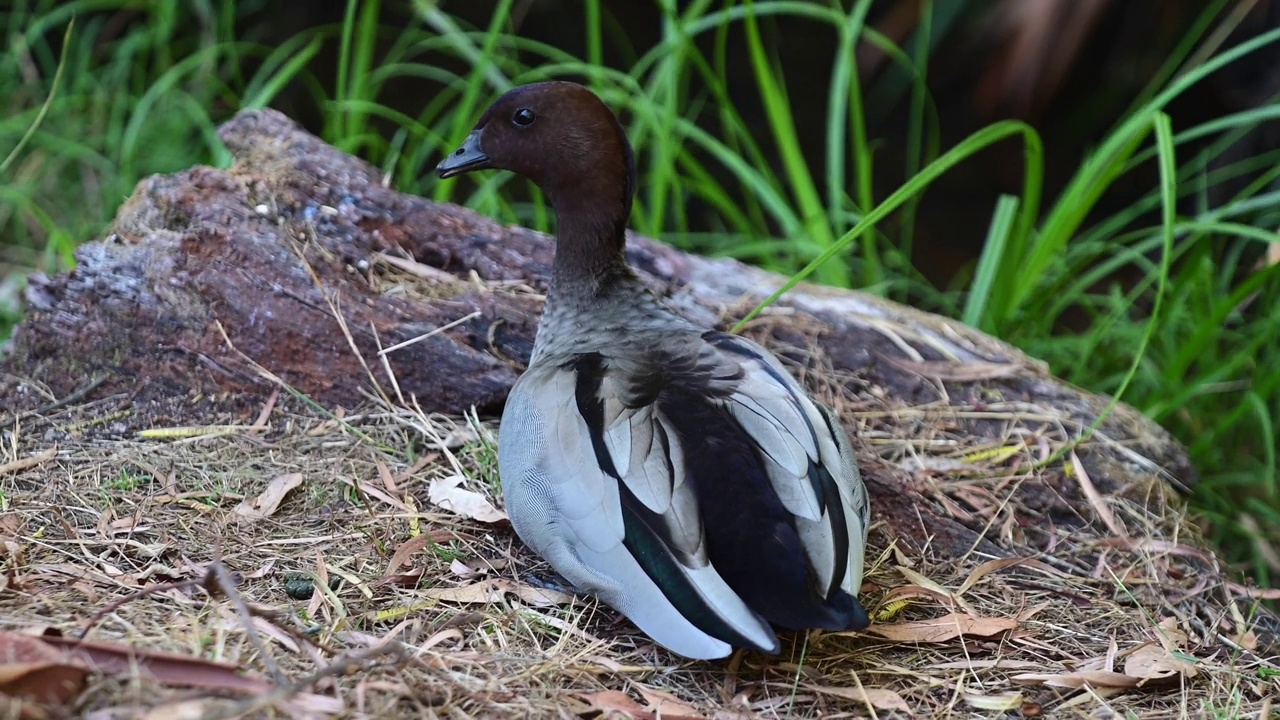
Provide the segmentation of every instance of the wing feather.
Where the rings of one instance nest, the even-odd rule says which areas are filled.
[[[772,462],[767,469],[774,491],[796,519],[796,527],[822,588],[840,588],[855,596],[861,583],[867,520],[866,495],[846,433],[826,408],[815,403],[772,354],[745,338],[714,333],[711,344],[738,360],[743,370],[728,402],[749,409],[751,415],[767,414],[765,421],[741,424]],[[806,462],[801,471],[792,462],[779,462],[779,457],[791,460],[800,449]],[[749,413],[733,412],[735,419]]]

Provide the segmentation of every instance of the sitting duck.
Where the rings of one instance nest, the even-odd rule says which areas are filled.
[[[870,622],[858,599],[869,518],[868,499],[845,430],[830,411],[813,400],[772,353],[749,339],[697,326],[663,305],[629,267],[624,256],[625,232],[636,182],[631,147],[615,114],[591,91],[573,82],[547,82],[512,88],[489,107],[460,147],[436,168],[443,179],[482,169],[505,169],[524,176],[539,186],[557,214],[558,238],[547,298],[528,368],[510,392],[499,427],[499,470],[507,511],[518,536],[570,583],[623,613],[651,638],[675,653],[694,659],[725,658],[736,646],[776,654],[781,646],[774,629],[861,630]]]

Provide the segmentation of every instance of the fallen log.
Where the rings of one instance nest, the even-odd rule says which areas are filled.
[[[162,402],[175,422],[208,411],[210,401],[231,414],[255,412],[265,392],[281,382],[324,406],[357,406],[377,392],[433,413],[496,415],[529,356],[553,251],[552,239],[527,229],[503,226],[462,208],[397,193],[376,168],[326,145],[274,111],[246,111],[219,131],[236,160],[228,170],[198,167],[141,181],[104,239],[82,245],[71,273],[30,279],[27,313],[2,364],[0,428],[69,396],[81,401],[126,394],[133,403]],[[1123,566],[1122,583],[1144,607],[1180,616],[1205,644],[1254,632],[1256,653],[1280,653],[1280,620],[1262,608],[1246,628],[1234,626],[1229,609],[1251,601],[1197,538],[1175,491],[1197,482],[1185,450],[1163,428],[1121,403],[1089,434],[1108,401],[1054,378],[1042,362],[961,323],[856,292],[801,285],[747,327],[747,333],[778,351],[854,432],[878,519],[875,547],[975,563],[983,558],[1034,557],[1061,572],[1111,582],[1101,566]],[[627,249],[631,263],[670,304],[698,323],[727,327],[785,279],[733,261],[692,256],[637,235]],[[124,420],[109,431],[124,434],[139,429]]]

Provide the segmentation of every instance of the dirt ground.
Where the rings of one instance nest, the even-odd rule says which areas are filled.
[[[1065,531],[1057,551],[1034,558],[994,559],[975,550],[961,557],[906,551],[879,526],[872,530],[863,600],[877,611],[873,630],[858,634],[789,634],[777,658],[746,651],[719,662],[684,661],[657,647],[606,606],[544,586],[549,570],[519,544],[501,509],[491,423],[435,416],[374,399],[361,411],[324,411],[285,391],[257,399],[257,421],[243,420],[243,399],[191,398],[124,410],[124,397],[17,418],[0,436],[0,681],[55,688],[45,705],[7,698],[5,716],[164,717],[879,717],[1273,717],[1280,692],[1280,659],[1269,657],[1252,621],[1257,605],[1244,587],[1198,587],[1193,568],[1213,560],[1176,529],[1184,525],[1173,492],[1142,505],[1110,499],[1099,506],[1103,521],[1125,532],[1106,541]],[[955,512],[988,513],[990,534],[1018,533],[999,501],[1035,474],[1024,460],[1046,446],[959,439],[854,408],[844,414],[872,461],[944,470]],[[33,644],[57,648],[43,664],[14,660],[15,649]],[[202,426],[173,427],[197,403],[207,420]],[[54,668],[70,668],[70,679],[50,680]],[[1090,482],[1077,462],[1075,481]]]

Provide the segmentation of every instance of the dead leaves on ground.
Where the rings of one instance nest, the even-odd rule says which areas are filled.
[[[924,620],[874,624],[866,632],[894,642],[943,643],[965,637],[989,638],[1016,630],[1022,624],[1048,606],[1042,604],[1009,617],[987,617],[982,615],[964,598],[965,594],[987,576],[1004,569],[1021,566],[1060,577],[1062,573],[1032,558],[1013,557],[996,559],[986,562],[975,568],[957,589],[953,591],[907,567],[896,568],[911,584],[894,588],[884,597],[883,606],[893,608],[892,615],[915,598],[933,601],[952,608],[952,612],[941,617]]]
[[[434,505],[464,517],[486,523],[493,523],[508,520],[506,513],[498,509],[482,494],[462,488],[464,479],[460,474],[431,480],[428,490],[428,500]]]
[[[136,675],[165,685],[198,688],[234,693],[247,697],[262,696],[277,690],[277,686],[266,678],[244,672],[236,665],[189,656],[149,650],[105,642],[72,639],[49,633],[0,631],[0,695],[15,699],[21,704],[21,717],[41,717],[46,714],[39,706],[66,706],[80,694],[90,674],[128,678]],[[332,715],[342,711],[344,704],[337,698],[298,692],[280,703],[281,710],[300,716]]]
[[[962,637],[991,637],[1013,630],[1047,606],[1041,605],[1012,617],[978,617],[964,613],[952,613],[933,619],[872,626],[866,632],[897,642],[942,643]]]
[[[1139,688],[1180,678],[1192,678],[1199,674],[1196,659],[1183,650],[1188,642],[1188,636],[1177,624],[1177,620],[1171,617],[1163,619],[1154,630],[1156,639],[1129,649],[1122,654],[1115,649],[1106,656],[1085,662],[1074,670],[1060,673],[1021,673],[1010,678],[1015,682],[1022,684],[1039,684],[1055,687],[1079,689],[1084,687],[1118,689]],[[1123,661],[1117,670],[1117,661]]]
[[[47,705],[63,705],[80,693],[89,670],[85,664],[77,661],[35,636],[0,630],[0,694]]]
[[[809,690],[822,694],[838,697],[854,701],[878,710],[901,712],[908,716],[913,714],[912,709],[901,695],[893,690],[878,688],[827,686],[808,686]]]
[[[1041,604],[1009,617],[987,617],[979,614],[963,596],[985,576],[1006,568],[1023,566],[1059,577],[1064,575],[1051,567],[1027,558],[1003,558],[987,562],[974,569],[963,583],[953,591],[909,568],[899,567],[899,572],[911,583],[893,589],[886,595],[883,606],[905,605],[911,598],[922,598],[949,606],[953,611],[938,618],[872,625],[866,632],[894,642],[909,643],[943,643],[965,638],[1019,637],[1020,626],[1045,609],[1048,604]],[[1195,677],[1199,672],[1196,659],[1187,653],[1188,636],[1174,618],[1166,618],[1152,631],[1156,638],[1119,653],[1114,646],[1107,656],[1084,662],[1065,672],[1021,672],[1010,679],[1018,684],[1101,691],[1119,691]],[[977,709],[1002,710],[1015,707],[1021,695],[1015,694],[967,697],[966,702]]]
[[[251,520],[263,519],[274,515],[289,492],[303,483],[304,477],[299,473],[291,473],[278,476],[271,480],[266,489],[256,497],[244,499],[234,510],[237,514]]]
[[[563,592],[535,587],[503,578],[495,578],[457,587],[433,588],[417,591],[416,596],[443,601],[468,604],[473,603],[490,604],[500,602],[508,592],[534,607],[545,607],[572,602],[573,596]]]
[[[636,720],[702,720],[708,716],[667,692],[647,687],[638,683],[631,683],[644,702],[638,701],[623,691],[608,690],[591,693],[581,693],[576,696],[588,703],[587,711],[599,711],[606,717],[615,717],[619,715]]]

